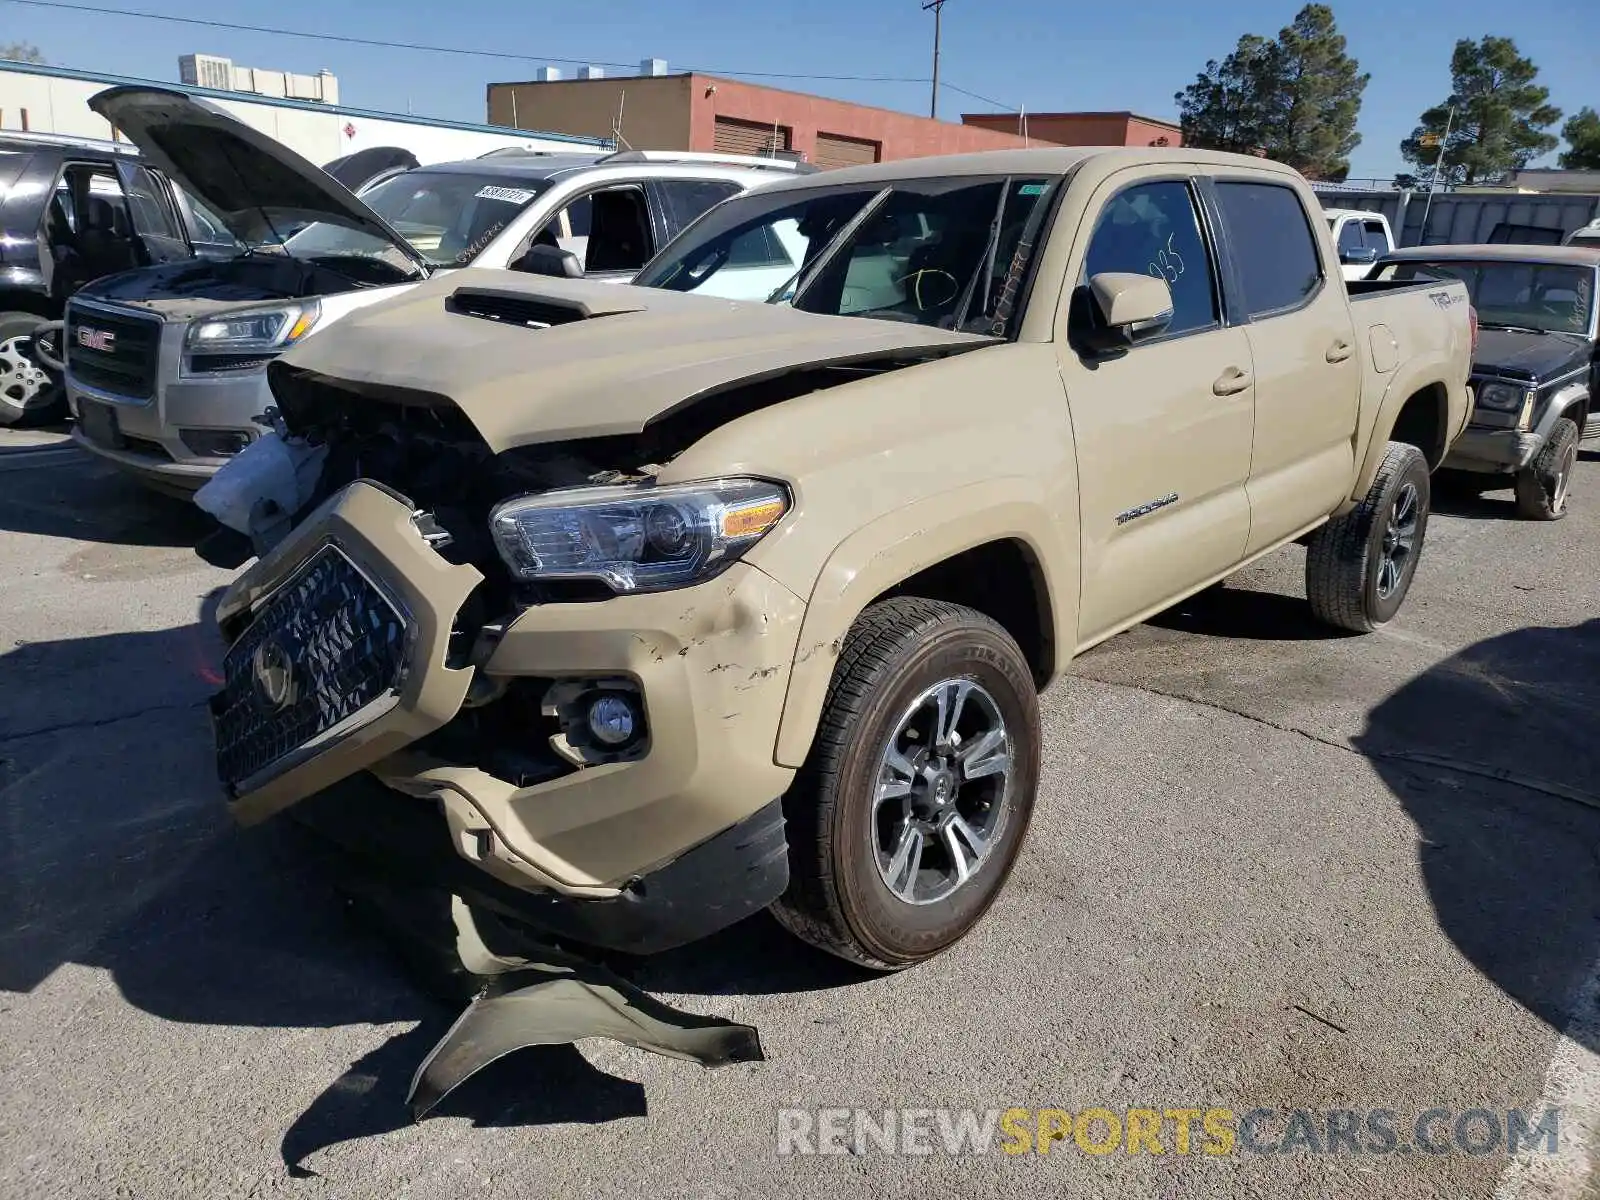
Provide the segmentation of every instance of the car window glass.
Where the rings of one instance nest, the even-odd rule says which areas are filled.
[[[801,311],[915,323],[1005,336],[1028,276],[1059,177],[1011,177],[913,178],[870,185],[828,185],[823,179],[805,189],[770,192],[756,188],[717,206],[680,237],[636,282],[640,285],[721,297],[791,304]]]
[[[742,190],[737,184],[723,180],[692,179],[688,180],[662,180],[658,185],[666,201],[667,210],[666,216],[669,233],[676,234],[717,203]]]
[[[1547,332],[1587,334],[1595,301],[1595,272],[1589,268],[1560,264],[1457,261],[1409,261],[1386,265],[1379,278],[1406,281],[1459,279],[1465,284],[1482,328],[1511,327]]]
[[[1345,223],[1340,229],[1338,239],[1338,246],[1341,253],[1364,248],[1362,229],[1362,222],[1352,220]]]
[[[1377,249],[1381,253],[1386,252],[1391,248],[1385,227],[1382,223],[1373,221],[1364,222],[1365,242],[1369,248]]]
[[[1167,333],[1176,334],[1210,326],[1217,322],[1217,306],[1213,272],[1190,188],[1179,180],[1136,185],[1118,194],[1099,215],[1088,247],[1082,283],[1101,273],[1129,273],[1154,276],[1167,282],[1172,294],[1174,314]]]
[[[1217,198],[1241,276],[1246,310],[1253,318],[1300,306],[1317,290],[1322,277],[1322,268],[1306,213],[1297,192],[1284,185],[1219,180],[1216,185]]]

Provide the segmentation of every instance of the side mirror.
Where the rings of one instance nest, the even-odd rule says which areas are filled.
[[[560,278],[581,278],[584,273],[582,262],[571,252],[547,245],[537,244],[532,246],[519,258],[509,265],[511,270]]]
[[[1148,275],[1118,272],[1095,274],[1089,281],[1089,289],[1103,322],[1121,342],[1128,344],[1165,330],[1175,314],[1169,286],[1165,280]]]
[[[1340,261],[1345,264],[1358,265],[1369,265],[1376,262],[1379,256],[1379,251],[1374,247],[1349,248],[1340,252]]]

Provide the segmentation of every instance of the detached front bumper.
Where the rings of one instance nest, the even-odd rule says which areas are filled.
[[[1507,429],[1489,429],[1469,425],[1452,447],[1442,464],[1445,468],[1485,473],[1509,474],[1519,471],[1533,460],[1545,441],[1538,433]]]
[[[653,947],[687,930],[709,931],[771,901],[787,882],[774,851],[775,799],[786,791],[795,772],[774,763],[774,748],[805,603],[752,565],[737,564],[699,587],[672,592],[526,607],[475,667],[451,658],[452,623],[482,576],[474,567],[450,564],[423,538],[403,497],[360,481],[334,497],[238,581],[221,603],[218,617],[231,644],[223,690],[213,704],[222,773],[236,817],[251,824],[366,770],[393,791],[435,802],[454,853],[503,884],[528,894],[528,908],[585,941]],[[631,687],[643,710],[643,741],[612,761],[598,760],[524,787],[490,757],[450,753],[451,741],[428,737],[452,723],[472,688],[474,719],[514,686],[581,690],[587,683]],[[679,911],[668,920],[639,908],[654,891]],[[530,725],[520,734],[532,743],[549,735]],[[551,897],[591,902],[575,908],[547,903]]]

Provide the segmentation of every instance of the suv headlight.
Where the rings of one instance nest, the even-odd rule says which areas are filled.
[[[501,557],[515,577],[522,581],[599,580],[619,594],[663,590],[700,582],[724,569],[768,533],[789,509],[790,499],[784,486],[763,480],[732,478],[677,485],[574,488],[514,499],[496,506],[490,517],[491,532]]]
[[[1482,384],[1478,389],[1476,395],[1477,403],[1482,407],[1496,411],[1509,412],[1515,411],[1523,405],[1526,398],[1525,389],[1508,383],[1491,382]]]
[[[258,367],[299,341],[315,327],[321,315],[320,301],[311,299],[263,307],[237,310],[193,321],[184,337],[191,370],[202,373],[245,370]]]

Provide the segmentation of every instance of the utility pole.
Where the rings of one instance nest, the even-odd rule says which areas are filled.
[[[1431,211],[1431,204],[1437,185],[1453,122],[1454,107],[1448,111],[1446,128],[1440,142],[1439,154],[1436,160],[1435,166],[1419,234],[1418,245],[1426,245],[1427,225]]]
[[[923,11],[933,10],[935,17],[935,30],[933,56],[932,89],[930,108],[930,118],[937,118],[941,46],[942,18],[942,9],[946,0],[926,0],[922,5]]]

